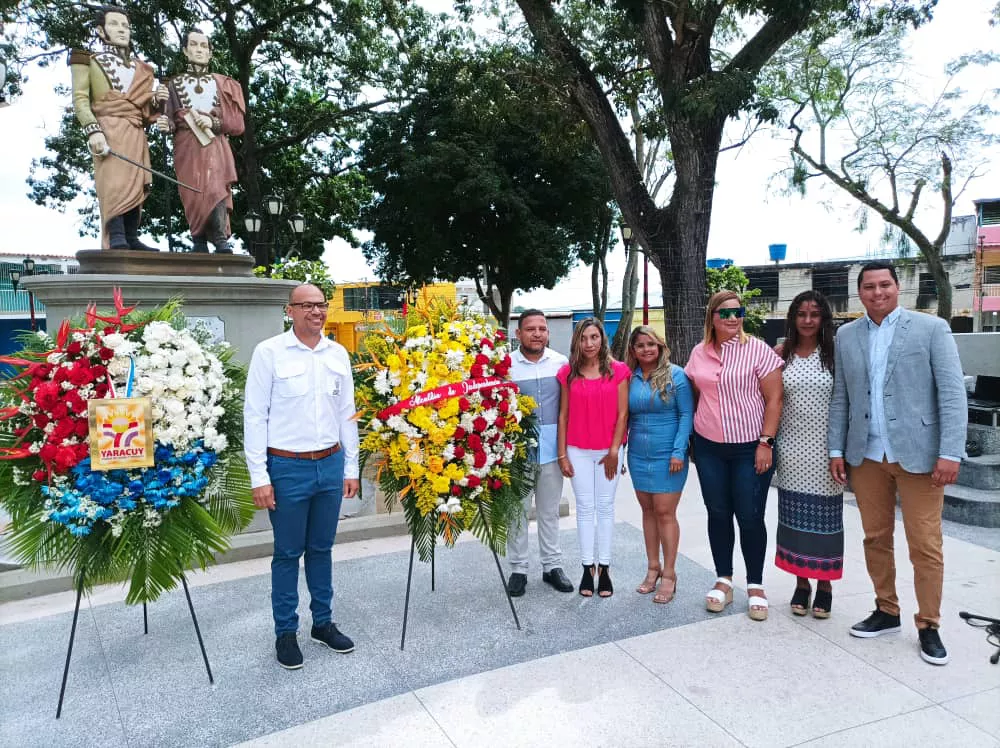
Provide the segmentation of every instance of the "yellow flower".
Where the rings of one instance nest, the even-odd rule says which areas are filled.
[[[411,479],[418,479],[424,476],[426,472],[425,468],[422,464],[409,462],[408,465],[408,474]]]
[[[402,363],[399,356],[396,354],[390,354],[386,359],[386,363],[389,369],[394,372],[398,371],[402,368]]]
[[[440,474],[444,468],[444,461],[442,457],[437,455],[432,455],[427,462],[427,470],[435,474]]]
[[[430,479],[431,486],[434,492],[438,494],[444,494],[448,492],[450,487],[450,480],[444,476],[440,475]]]

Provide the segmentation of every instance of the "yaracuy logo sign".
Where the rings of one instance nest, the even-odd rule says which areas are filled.
[[[88,401],[88,413],[90,429],[91,470],[110,470],[153,466],[154,462],[154,445],[152,429],[151,401],[147,398],[118,398],[114,399],[94,399]]]

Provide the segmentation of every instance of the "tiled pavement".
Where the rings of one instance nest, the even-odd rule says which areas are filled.
[[[691,475],[679,512],[682,532],[677,599],[661,607],[631,591],[644,572],[639,513],[627,479],[619,487],[614,564],[616,594],[609,600],[585,600],[544,587],[533,567],[526,596],[515,602],[523,629],[515,630],[491,555],[472,540],[437,555],[436,592],[430,593],[428,568],[416,568],[405,652],[398,650],[409,539],[395,538],[336,546],[337,620],[359,645],[355,653],[341,657],[304,640],[309,623],[306,603],[301,604],[305,669],[286,673],[273,662],[266,559],[229,564],[192,577],[192,592],[216,681],[208,684],[182,593],[173,593],[150,607],[150,635],[143,637],[141,611],[123,606],[119,589],[100,589],[82,609],[62,720],[53,719],[73,603],[72,592],[0,605],[0,746],[217,746],[247,741],[248,745],[590,746],[866,745],[1000,746],[1000,665],[991,666],[984,634],[958,620],[959,609],[1000,617],[1000,551],[948,536],[942,634],[951,654],[950,665],[935,668],[919,660],[913,623],[912,575],[901,527],[897,528],[899,591],[904,608],[904,633],[872,640],[852,639],[846,629],[873,607],[862,555],[860,521],[854,506],[845,507],[847,546],[846,578],[835,586],[834,614],[828,621],[791,617],[786,605],[795,581],[769,565],[765,573],[772,606],[770,620],[760,625],[747,619],[743,593],[723,617],[705,613],[701,600],[713,577],[697,478]],[[562,534],[566,571],[576,581],[574,517],[568,517]],[[776,523],[776,497],[771,496],[768,527]]]

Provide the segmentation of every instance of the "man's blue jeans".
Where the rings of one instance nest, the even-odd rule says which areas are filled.
[[[299,559],[304,555],[305,574],[311,600],[310,605],[313,626],[322,626],[332,621],[332,548],[337,528],[343,493],[344,469],[343,451],[315,461],[273,456],[268,455],[267,466],[275,497],[275,509],[268,512],[273,531],[274,545],[272,564],[272,608],[276,636],[298,631],[298,580]]]
[[[735,443],[718,443],[704,438],[695,433],[694,452],[697,472],[705,505],[708,513],[708,534],[717,577],[733,577],[733,553],[735,542],[733,520],[734,514],[739,525],[741,547],[746,568],[748,584],[761,584],[766,551],[767,537],[764,515],[768,491],[775,465],[759,476],[755,470],[755,453],[759,442]]]

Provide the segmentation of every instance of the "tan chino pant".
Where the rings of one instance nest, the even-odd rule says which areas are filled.
[[[866,564],[875,589],[877,607],[889,615],[899,615],[900,611],[895,585],[894,538],[896,495],[898,490],[905,533],[914,574],[914,584],[918,607],[914,618],[917,628],[939,627],[943,577],[942,515],[944,488],[931,486],[931,474],[908,473],[897,463],[887,463],[884,458],[881,463],[866,458],[858,467],[850,467],[850,481],[856,496],[865,536],[864,545]]]

